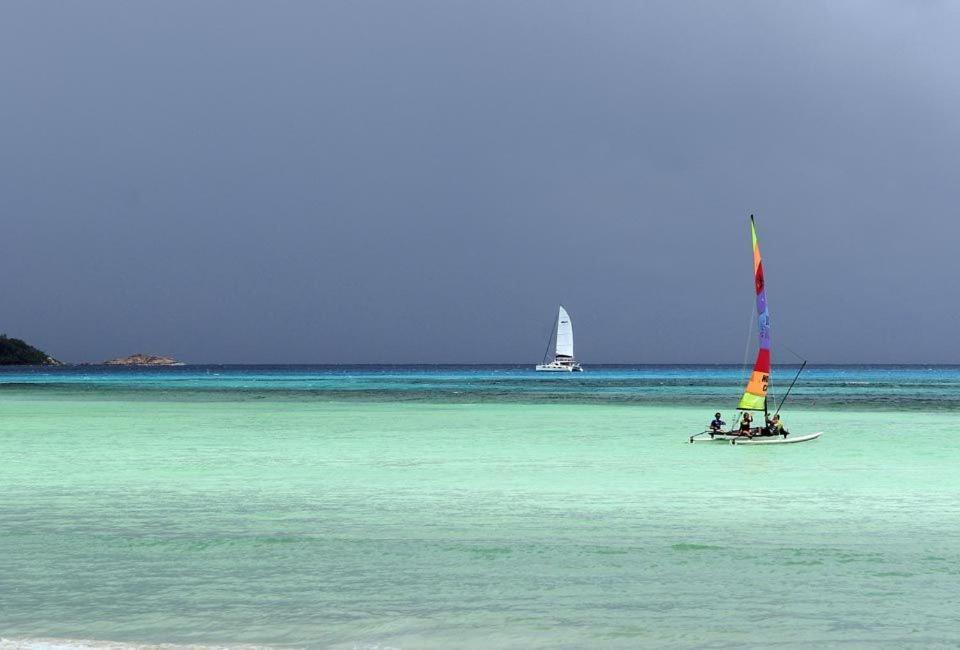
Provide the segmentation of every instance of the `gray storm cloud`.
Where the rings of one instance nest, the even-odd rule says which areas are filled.
[[[753,298],[747,215],[756,213],[767,276],[775,348],[784,343],[816,362],[957,362],[958,190],[960,9],[953,3],[865,2],[231,2],[6,3],[0,27],[0,269],[4,282],[0,327],[71,361],[94,360],[145,349],[199,362],[530,362],[539,359],[558,302],[568,306],[576,328],[578,356],[585,362],[740,362]]]

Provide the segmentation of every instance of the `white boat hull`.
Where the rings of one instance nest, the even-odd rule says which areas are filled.
[[[728,442],[736,436],[723,434],[708,435],[703,434],[699,434],[690,437],[689,441],[690,443],[719,442]]]
[[[539,364],[535,366],[536,371],[543,372],[582,372],[582,368],[580,364],[575,362],[560,362],[554,361],[548,364]]]
[[[804,442],[818,439],[823,433],[819,432],[803,435],[794,435],[790,434],[786,436],[759,436],[761,435],[748,436],[726,433],[709,434],[709,431],[690,437],[689,441],[692,443],[713,442],[721,442],[739,445],[759,445],[782,444],[790,444]]]
[[[737,437],[731,440],[731,443],[737,445],[760,445],[800,443],[817,439],[822,435],[822,432],[815,433],[799,436],[790,435],[784,436],[766,436],[744,437]]]

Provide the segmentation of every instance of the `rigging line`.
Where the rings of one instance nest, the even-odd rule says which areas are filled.
[[[752,341],[754,334],[754,324],[757,317],[756,312],[756,308],[752,307],[750,311],[751,312],[747,330],[748,329],[741,371],[741,383],[746,382],[750,375],[749,356]]]
[[[557,325],[559,317],[559,310],[553,324],[551,330],[548,334],[547,346],[544,354],[542,363],[546,364],[550,349],[552,340],[553,340]]]
[[[774,370],[772,349],[771,349],[770,362],[770,369],[768,377],[768,386],[767,395],[765,398],[765,409],[768,402],[776,403],[776,392],[774,388],[773,375]],[[772,327],[772,318],[768,322],[768,327]],[[769,315],[769,307],[768,309],[768,317]],[[770,347],[772,348],[772,342]]]
[[[784,344],[780,344],[782,345],[780,346],[784,348],[796,357],[800,361],[805,363],[807,361],[803,357]]]
[[[751,374],[752,368],[749,364],[749,355],[751,347],[751,341],[754,335],[754,325],[760,326],[757,321],[759,315],[756,305],[756,296],[754,296],[751,302],[750,317],[747,336],[743,358],[743,362],[741,372],[741,383],[747,383]],[[754,224],[754,217],[752,213],[750,216],[751,224]],[[753,250],[753,245],[751,241],[751,254]],[[754,277],[757,270],[754,268]]]
[[[808,362],[804,361],[797,373],[794,379],[780,403],[774,415],[778,415],[786,399],[789,395],[797,381],[800,375]]]

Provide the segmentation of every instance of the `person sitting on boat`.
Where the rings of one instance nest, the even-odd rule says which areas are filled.
[[[785,428],[780,418],[779,414],[775,414],[770,421],[768,428],[768,434],[771,435],[787,436],[789,433]]]
[[[743,435],[750,435],[753,419],[752,415],[748,411],[744,411],[741,419],[739,432]]]
[[[721,413],[718,411],[709,426],[710,431],[716,433],[721,431],[726,424],[721,418]]]

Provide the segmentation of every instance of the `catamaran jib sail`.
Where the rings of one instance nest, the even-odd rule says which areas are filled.
[[[754,263],[754,273],[756,296],[756,306],[758,317],[759,345],[758,355],[748,385],[737,407],[741,410],[766,411],[767,395],[771,369],[771,358],[770,317],[767,301],[762,260],[753,216],[751,214],[751,229]]]
[[[568,358],[570,359],[574,358],[573,337],[573,330],[570,318],[563,306],[560,306],[557,321],[555,354],[558,359]]]

